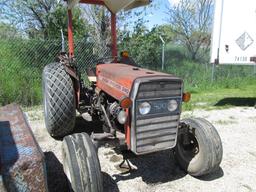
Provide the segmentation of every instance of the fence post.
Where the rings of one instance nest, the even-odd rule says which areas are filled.
[[[62,46],[62,50],[60,51],[65,52],[65,41],[63,31],[61,28],[61,34]]]
[[[214,80],[215,68],[215,64],[213,62],[212,67],[212,71],[211,78],[211,82],[212,84]]]
[[[162,70],[164,70],[165,58],[165,42],[162,37],[161,35],[159,36],[161,41],[162,41]]]

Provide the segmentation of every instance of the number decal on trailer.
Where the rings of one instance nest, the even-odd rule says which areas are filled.
[[[235,56],[235,61],[238,62],[247,62],[248,60],[247,61],[247,56]]]

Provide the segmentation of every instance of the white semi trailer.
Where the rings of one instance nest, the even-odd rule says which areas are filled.
[[[216,64],[224,64],[247,65],[254,65],[256,61],[256,0],[215,0],[215,12],[214,17],[212,38],[211,55],[211,63]]]

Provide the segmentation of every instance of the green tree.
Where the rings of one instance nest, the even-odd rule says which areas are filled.
[[[145,26],[146,25],[141,25],[140,27],[136,27],[134,32],[128,36],[125,37],[119,46],[120,49],[124,49],[129,51],[130,55],[133,57],[137,64],[138,64],[143,67],[147,67],[153,69],[157,69],[159,64],[161,63],[161,41],[159,38],[159,32],[157,28],[153,28],[150,32]]]
[[[60,38],[60,30],[62,29],[65,37],[66,36],[67,38],[68,33],[67,29],[68,21],[67,8],[64,6],[60,5],[56,7],[56,9],[47,16],[46,21],[47,25],[46,26],[47,33],[49,38],[53,38],[56,39]],[[72,20],[73,27],[74,37],[79,39],[83,38],[88,34],[89,30],[89,26],[83,18],[82,15],[82,10],[77,7],[72,10],[73,19]]]
[[[87,22],[91,24],[90,32],[89,33],[92,40],[96,45],[97,50],[101,50],[105,52],[100,55],[106,55],[110,53],[111,43],[111,25],[110,27],[111,16],[110,12],[103,6],[88,5],[83,7],[84,14],[84,18]],[[147,15],[151,6],[147,6],[146,8],[143,8],[126,11],[122,11],[117,14],[117,26],[118,38],[118,42],[122,44],[123,40],[130,36],[133,32],[137,30],[143,25],[147,22],[144,15]]]
[[[21,37],[21,35],[17,29],[13,26],[9,24],[5,23],[0,23],[0,39],[8,39]]]
[[[16,25],[32,36],[35,34],[39,34],[45,38],[49,37],[48,36],[47,29],[47,18],[50,13],[54,11],[59,3],[59,1],[53,0],[7,0],[4,7],[2,12],[6,20]]]
[[[169,25],[164,25],[156,26],[150,30],[142,23],[142,24],[136,26],[136,28],[131,32],[123,37],[122,41],[120,41],[119,48],[121,50],[127,50],[131,53],[130,54],[139,65],[153,69],[160,69],[161,65],[162,43],[160,39],[160,35],[165,39],[166,43],[169,42],[173,41],[174,37],[174,35]]]
[[[83,17],[86,22],[90,24],[89,34],[91,43],[94,43],[95,50],[101,57],[108,56],[110,55],[111,41],[111,27],[110,23],[111,19],[111,15],[109,11],[103,6],[88,5],[83,7]]]
[[[170,7],[168,11],[169,21],[170,24],[174,33],[177,37],[177,42],[185,46],[191,58],[191,59],[195,60],[199,59],[200,52],[204,52],[208,51],[210,44],[210,28],[212,21],[213,0],[181,0],[178,4]]]
[[[2,20],[7,21],[15,25],[19,29],[23,31],[30,37],[35,38],[43,38],[45,39],[54,37],[55,38],[60,36],[60,29],[63,29],[66,34],[67,24],[67,10],[65,5],[62,1],[58,0],[0,0],[1,6],[1,14]],[[81,37],[86,31],[86,26],[84,22],[81,17],[81,10],[78,8],[74,8],[74,23],[75,35]]]

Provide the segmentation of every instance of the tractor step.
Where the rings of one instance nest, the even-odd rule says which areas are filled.
[[[45,164],[44,155],[35,139],[26,119],[20,107],[16,104],[13,104],[0,108],[0,191],[4,191],[3,187],[7,191],[23,192],[32,191],[43,192],[48,191],[47,187],[46,172]]]

